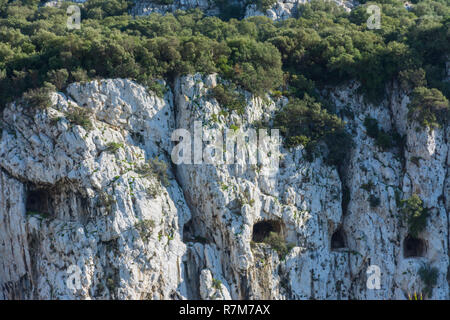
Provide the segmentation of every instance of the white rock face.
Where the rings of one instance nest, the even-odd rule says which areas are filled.
[[[214,15],[219,13],[218,9],[215,5],[214,0],[175,0],[170,4],[160,4],[156,1],[137,0],[131,11],[132,15],[140,16],[144,16],[153,13],[157,13],[164,14],[169,12],[173,13],[177,10],[184,10],[195,9],[197,8],[203,11],[208,15]]]
[[[170,139],[175,127],[193,132],[196,121],[201,121],[206,129],[224,130],[233,126],[240,137],[257,121],[270,119],[272,114],[287,102],[285,98],[258,98],[244,92],[247,104],[243,115],[221,113],[222,108],[209,93],[221,80],[215,75],[192,75],[176,79],[173,94],[170,88],[162,99],[132,81],[119,79],[69,85],[66,95],[54,93],[52,108],[35,112],[17,103],[9,105],[3,115],[3,131],[0,143],[0,299],[43,299],[185,299],[406,299],[408,294],[425,291],[425,285],[417,272],[425,262],[439,271],[430,299],[448,299],[449,231],[448,214],[450,206],[448,172],[449,162],[448,127],[427,132],[406,120],[408,97],[396,87],[389,89],[388,98],[379,105],[367,104],[356,92],[357,84],[331,89],[326,93],[346,119],[354,140],[348,167],[339,172],[317,157],[310,163],[301,147],[291,150],[280,148],[280,166],[274,175],[268,175],[265,167],[241,162],[237,164],[190,164],[172,165],[170,157],[173,145]],[[399,218],[399,200],[408,198],[413,194],[419,195],[430,213],[426,230],[419,235],[424,247],[418,257],[409,257],[406,249],[407,227]],[[374,117],[385,131],[394,130],[405,137],[405,146],[382,151],[367,134],[363,123],[366,116]],[[170,186],[164,186],[155,174],[147,174],[141,169],[144,161],[156,157],[168,163]],[[269,229],[277,233],[285,244],[289,244],[285,254],[260,241]],[[93,129],[87,130],[70,116],[77,107],[90,110]],[[381,272],[379,289],[366,286],[374,266]],[[378,206],[371,206],[370,196],[380,199]],[[73,275],[79,271],[79,286]]]
[[[222,272],[213,277],[226,277],[224,283],[234,299],[250,298],[267,299],[302,298],[336,296],[334,276],[342,276],[341,266],[346,264],[347,253],[331,253],[328,233],[336,231],[341,219],[341,184],[336,170],[323,164],[319,158],[311,164],[303,158],[302,150],[298,149],[293,153],[283,152],[281,168],[273,179],[261,173],[257,167],[228,165],[215,166],[207,165],[179,165],[177,171],[181,185],[193,210],[193,224],[203,226],[196,235],[207,239],[227,251],[219,250]],[[214,115],[219,113],[220,107],[215,100],[208,97],[208,83],[216,83],[216,79],[204,79],[198,76],[180,78],[176,85],[175,95],[177,107],[177,127],[193,131],[194,121],[202,121],[220,129],[232,124],[221,115],[217,122],[212,121]],[[251,245],[253,224],[262,221],[277,221],[287,241],[296,246],[295,254],[280,265],[285,269],[282,276],[278,274],[279,258],[260,244],[256,244],[253,250]],[[234,124],[243,128],[248,127],[251,121],[260,120],[282,104],[282,100],[265,104],[258,98],[248,96],[248,106],[245,114],[242,118],[230,116]],[[303,285],[311,280],[312,274],[321,275],[320,286],[313,289],[308,285]],[[286,288],[279,284],[282,280],[288,283]],[[304,280],[298,278],[301,274]]]
[[[50,7],[59,7],[60,5],[64,0],[50,0],[52,1],[48,1],[44,3],[43,2],[43,6]],[[88,0],[71,0],[70,2],[76,3],[80,3],[81,4],[87,1]]]
[[[246,6],[246,10],[245,17],[258,16],[267,16],[273,20],[277,21],[280,20],[284,20],[291,17],[295,15],[297,11],[297,7],[299,3],[305,3],[301,0],[287,0],[283,1],[278,1],[269,9],[264,12],[260,10],[256,4]]]
[[[372,299],[383,299],[387,297],[397,299],[404,299],[406,293],[423,292],[424,286],[417,273],[423,263],[428,263],[439,270],[438,284],[433,291],[433,299],[448,299],[449,290],[446,278],[448,264],[448,209],[443,201],[448,193],[444,186],[448,168],[447,160],[448,154],[448,144],[445,139],[445,131],[441,129],[430,132],[422,129],[416,129],[417,123],[406,122],[408,98],[395,87],[390,94],[390,100],[376,106],[364,103],[363,99],[355,93],[356,86],[336,90],[332,97],[337,107],[350,106],[355,118],[346,120],[351,124],[355,144],[345,181],[348,186],[351,199],[343,223],[347,236],[349,248],[359,253],[358,257],[352,264],[353,270],[357,270],[356,274],[363,274],[369,264],[378,265],[383,273],[380,290],[366,290],[366,283],[362,281],[365,277],[359,277],[360,281],[353,284],[355,289],[360,292],[359,298]],[[426,250],[422,257],[405,258],[405,240],[408,232],[405,224],[400,222],[398,198],[403,199],[408,198],[416,193],[424,202],[424,206],[430,209],[430,217],[426,229],[420,237],[425,242]],[[393,129],[407,138],[405,148],[395,148],[387,152],[376,146],[374,139],[368,137],[363,123],[366,116],[377,119],[383,130],[388,131]],[[369,196],[380,198],[380,205],[374,208],[370,205]],[[370,190],[363,188],[371,184],[375,186]]]
[[[177,10],[186,10],[198,8],[203,11],[207,15],[216,15],[220,13],[220,8],[218,8],[213,0],[174,0],[172,4],[165,5],[163,4],[158,4],[157,1],[145,0],[137,0],[130,13],[137,16],[148,15],[155,12],[157,13],[164,14],[168,12],[174,12]],[[244,13],[244,17],[258,16],[265,15],[274,20],[284,20],[291,17],[295,17],[298,5],[304,3],[308,2],[308,0],[279,0],[270,8],[263,12],[261,10],[256,4],[250,4],[245,0],[231,0],[230,3],[242,8]],[[354,6],[353,1],[333,0],[333,1],[347,10],[350,11]]]
[[[176,182],[172,180],[171,186],[165,188],[154,176],[141,174],[138,169],[147,159],[158,156],[163,160],[169,146],[167,139],[173,129],[173,108],[170,91],[162,100],[129,80],[93,81],[85,85],[71,85],[67,91],[72,97],[68,98],[61,94],[53,94],[53,106],[45,111],[29,112],[24,105],[12,104],[4,112],[3,118],[5,126],[0,146],[1,162],[0,210],[1,230],[0,299],[15,298],[63,299],[67,298],[170,299],[185,295],[186,289],[183,284],[182,259],[187,247],[181,241],[180,226],[190,218],[190,211]],[[65,114],[78,105],[92,111],[93,131],[69,122]],[[72,289],[66,283],[75,270],[81,270],[80,286]],[[121,144],[116,152],[108,151],[110,142]],[[158,190],[154,195],[147,190]]]
[[[264,12],[261,11],[256,4],[248,5],[247,4],[245,17],[258,16],[266,16],[270,18],[275,21],[281,21],[290,18],[298,16],[298,4],[304,4],[310,2],[309,0],[278,0],[272,7],[268,9]],[[344,8],[348,13],[355,6],[353,1],[337,0],[332,0],[338,5]]]
[[[134,16],[145,16],[154,13],[164,14],[169,13],[173,13],[179,10],[199,9],[209,16],[217,15],[221,13],[219,8],[216,4],[214,0],[174,0],[169,4],[163,4],[159,1],[153,0],[135,0],[133,6],[129,13]],[[297,16],[297,9],[299,4],[303,4],[309,2],[309,0],[277,0],[275,4],[264,12],[255,4],[248,4],[247,0],[229,0],[228,2],[236,6],[236,10],[240,7],[244,13],[243,17],[246,18],[254,16],[266,16],[275,21],[280,21]],[[354,7],[356,2],[344,0],[332,0],[338,5],[342,7],[349,12]],[[44,6],[57,7],[65,0],[52,0],[44,3]],[[83,4],[87,0],[73,0],[72,2]]]

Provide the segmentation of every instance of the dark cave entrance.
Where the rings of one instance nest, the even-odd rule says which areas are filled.
[[[43,189],[32,189],[28,191],[26,201],[26,213],[31,213],[50,214],[50,202],[51,204],[50,194],[47,190]]]
[[[253,227],[253,231],[252,240],[259,243],[263,242],[266,237],[268,237],[271,232],[280,233],[281,231],[281,226],[280,222],[272,220],[270,221],[263,221],[256,223]]]
[[[194,221],[195,218],[192,218],[192,219],[185,223],[183,227],[183,242],[185,243],[192,242],[196,242],[204,244],[206,244],[210,242],[207,238],[204,237],[204,234],[200,233],[203,232],[194,226],[197,225],[202,225],[204,224],[200,221]]]
[[[425,242],[421,239],[413,237],[409,235],[405,238],[403,245],[404,258],[417,257],[422,257],[425,255],[426,249]]]
[[[344,231],[343,232],[342,228],[338,228],[333,234],[331,238],[331,249],[334,250],[346,248],[346,239]]]
[[[183,229],[183,242],[187,243],[188,242],[195,240],[194,231],[192,220],[190,220],[184,224]]]

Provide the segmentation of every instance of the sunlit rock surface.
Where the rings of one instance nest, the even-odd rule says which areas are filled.
[[[274,175],[268,175],[264,168],[245,164],[173,164],[171,134],[177,127],[193,131],[194,121],[201,121],[207,129],[225,129],[233,125],[241,130],[252,128],[255,121],[268,119],[287,102],[285,98],[258,98],[244,91],[246,106],[244,115],[220,113],[221,106],[208,92],[222,80],[215,75],[179,77],[161,98],[132,81],[123,79],[105,80],[70,85],[65,93],[53,93],[51,109],[35,111],[18,102],[9,105],[3,112],[0,150],[0,299],[375,299],[407,299],[408,294],[426,290],[417,270],[425,263],[438,269],[438,278],[430,299],[449,299],[449,291],[447,279],[449,230],[448,128],[429,130],[417,128],[417,123],[406,121],[408,96],[395,86],[388,88],[387,98],[378,105],[367,104],[356,91],[356,83],[324,90],[323,94],[333,102],[347,123],[355,142],[346,167],[339,170],[324,163],[323,156],[309,162],[302,147],[290,150],[280,148],[280,165]],[[420,235],[420,244],[408,243],[407,227],[399,218],[399,200],[408,198],[416,193],[430,211],[427,227]],[[375,118],[385,131],[394,130],[405,137],[405,145],[384,151],[367,134],[363,122],[367,116]],[[167,163],[169,184],[163,185],[157,175],[143,171],[145,161],[156,158]],[[270,231],[277,233],[290,248],[285,257],[260,240]],[[367,288],[368,267],[377,265],[381,272],[379,290]],[[87,110],[93,128],[73,118],[74,110]],[[370,196],[380,199],[377,206],[371,206]],[[79,283],[70,281],[79,270]]]

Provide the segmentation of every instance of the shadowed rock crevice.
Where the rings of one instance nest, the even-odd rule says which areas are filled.
[[[39,189],[35,187],[29,186],[26,196],[26,212],[30,214],[36,214],[49,215],[51,211],[51,200],[50,191],[47,189]]]
[[[253,229],[252,240],[255,242],[260,243],[264,241],[270,234],[272,232],[279,233],[277,234],[281,233],[282,229],[281,224],[279,221],[271,220],[269,221],[262,221],[255,224],[254,223]]]
[[[409,235],[405,238],[403,245],[404,258],[420,257],[424,257],[426,253],[426,245],[423,239],[415,238]]]
[[[342,228],[338,228],[333,234],[331,238],[331,249],[334,250],[343,249],[347,247],[346,244],[346,237],[344,232]]]
[[[199,234],[199,230],[196,230],[195,226],[200,224],[199,223],[198,221],[194,221],[194,218],[184,224],[183,229],[183,241],[184,243],[193,242],[198,242],[204,244],[206,244],[210,242],[206,237]]]

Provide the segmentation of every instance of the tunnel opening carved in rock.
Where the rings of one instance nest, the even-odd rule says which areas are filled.
[[[252,240],[255,242],[259,243],[264,242],[264,241],[270,234],[272,232],[279,234],[282,232],[281,224],[279,221],[271,220],[269,221],[262,221],[255,224],[254,223],[253,229]]]
[[[43,214],[47,215],[50,213],[50,209],[51,203],[50,194],[48,190],[42,189],[31,189],[27,191],[26,204],[26,212],[29,213]]]
[[[426,252],[426,248],[425,243],[422,239],[413,237],[409,235],[405,238],[403,245],[404,257],[404,258],[417,257],[424,257]]]
[[[344,231],[343,232],[342,228],[338,228],[333,234],[331,238],[331,248],[332,250],[336,250],[346,248],[346,239]]]

